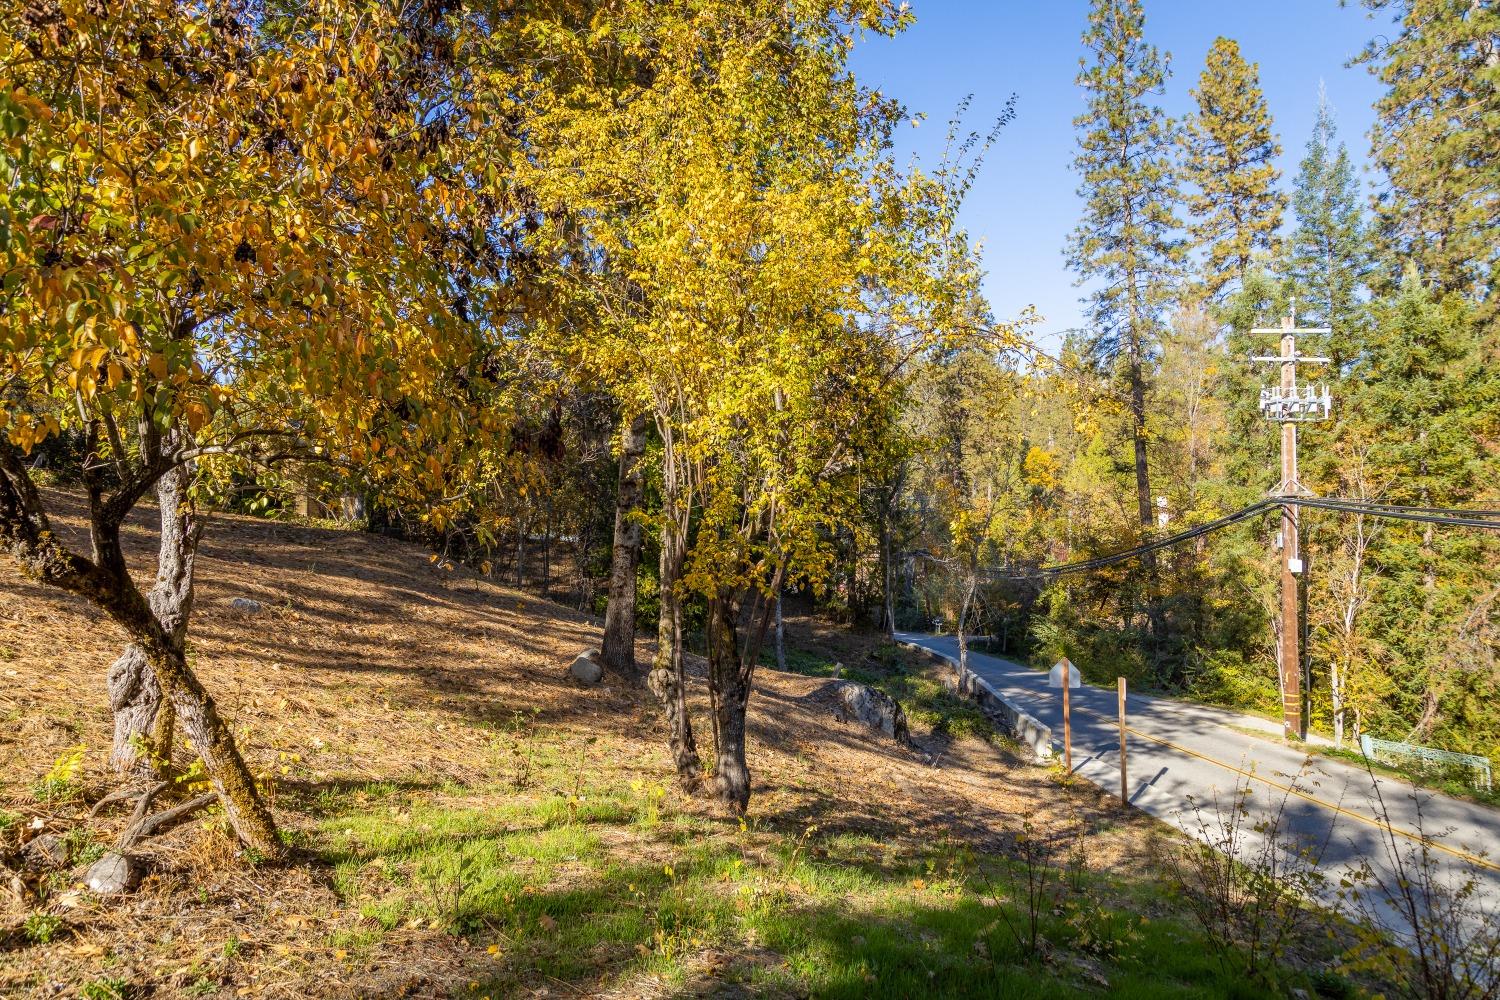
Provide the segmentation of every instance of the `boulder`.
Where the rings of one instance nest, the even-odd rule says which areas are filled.
[[[63,839],[57,835],[50,833],[44,833],[30,840],[22,850],[23,863],[26,869],[34,872],[64,866],[68,860],[68,848]]]
[[[845,681],[839,686],[838,697],[842,712],[849,718],[879,732],[905,746],[912,744],[906,717],[900,705],[886,693],[860,683]]]
[[[236,597],[231,600],[230,606],[233,610],[248,614],[254,614],[259,613],[262,609],[262,604],[255,600],[243,597]]]
[[[576,681],[584,685],[591,686],[599,683],[603,676],[603,668],[599,660],[601,653],[596,649],[588,649],[576,656],[568,668],[569,675]]]
[[[85,877],[85,882],[89,889],[100,895],[110,895],[128,891],[137,884],[140,874],[139,867],[130,855],[120,853],[110,852],[98,859],[89,869]]]

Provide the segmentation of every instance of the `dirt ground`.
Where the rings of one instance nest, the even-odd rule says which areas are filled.
[[[354,963],[325,942],[366,928],[367,920],[345,904],[313,849],[332,835],[320,824],[320,798],[384,781],[433,800],[482,805],[495,795],[496,734],[524,712],[599,776],[664,782],[670,774],[658,712],[648,694],[611,683],[584,690],[563,677],[570,657],[599,640],[597,622],[433,560],[423,548],[364,534],[222,515],[214,520],[203,543],[191,637],[192,663],[238,733],[245,756],[272,792],[277,819],[303,849],[302,861],[285,867],[256,866],[239,857],[215,820],[194,819],[147,843],[151,875],[132,895],[102,900],[79,887],[81,868],[45,876],[21,871],[20,846],[45,831],[105,842],[125,825],[121,810],[88,821],[88,805],[110,788],[104,766],[111,735],[103,676],[124,641],[120,630],[79,601],[24,581],[8,559],[0,562],[0,801],[10,820],[0,834],[0,927],[0,996],[73,996],[99,977],[152,982],[151,997],[194,995],[211,945],[227,942],[213,974],[224,995],[283,997],[447,995],[468,979],[479,958],[464,938],[426,927],[396,927]],[[1091,824],[1089,866],[1100,871],[1129,872],[1162,829],[1139,817],[1123,817],[1090,786],[1063,788],[1056,771],[1031,765],[1006,743],[917,732],[916,753],[834,718],[829,680],[762,670],[751,711],[752,818],[767,831],[847,830],[876,835],[889,844],[929,844],[946,836],[985,851],[1002,845],[1025,824]],[[879,641],[800,617],[791,622],[791,640],[841,657],[869,655]],[[85,746],[81,795],[56,802],[38,794],[37,784],[59,757]],[[154,511],[144,508],[127,528],[129,554],[139,580],[151,577]],[[24,928],[43,890],[57,929],[40,944]],[[81,544],[77,507],[53,494],[65,512],[59,526]],[[711,816],[717,807],[673,793],[676,807]],[[696,718],[706,728],[706,697],[700,685],[694,693]],[[257,614],[230,608],[239,596],[261,602]]]

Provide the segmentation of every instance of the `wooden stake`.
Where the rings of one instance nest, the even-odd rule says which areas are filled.
[[[1122,806],[1128,806],[1127,773],[1126,718],[1127,681],[1125,677],[1118,677],[1119,744],[1120,748],[1120,797]]]
[[[1070,713],[1070,697],[1069,693],[1072,667],[1070,662],[1065,656],[1061,661],[1063,668],[1062,703],[1063,710],[1065,770],[1070,776],[1072,773]]]

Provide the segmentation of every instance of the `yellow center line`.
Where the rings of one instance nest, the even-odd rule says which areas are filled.
[[[1445,845],[1422,835],[1344,808],[1339,805],[1314,796],[1293,786],[1280,783],[1250,770],[1240,768],[1199,752],[1127,726],[1127,733],[1165,746],[1281,790],[1341,815],[1441,851],[1474,865],[1495,871],[1500,871],[1500,864],[1487,858]],[[1098,713],[1089,712],[1101,718],[1106,718]]]

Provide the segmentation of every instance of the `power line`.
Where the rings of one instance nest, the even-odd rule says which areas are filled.
[[[1252,517],[1278,505],[1279,501],[1268,499],[1259,501],[1231,514],[1160,539],[1125,550],[1085,560],[1040,567],[1021,573],[996,573],[988,574],[991,579],[1006,580],[1025,580],[1087,571],[1117,564],[1206,535]]]
[[[1295,498],[1283,498],[1282,502],[1297,506],[1347,513],[1360,514],[1374,517],[1444,525],[1500,529],[1500,521],[1491,516],[1465,517],[1427,512],[1420,508],[1406,508],[1391,506],[1369,506],[1353,501]],[[1472,512],[1481,515],[1487,512]]]
[[[1371,517],[1456,526],[1500,530],[1500,511],[1457,508],[1414,507],[1342,498],[1324,499],[1300,497],[1276,497],[1259,501],[1230,514],[1160,539],[1124,550],[1084,560],[1041,567],[1019,572],[985,574],[992,580],[1016,581],[1041,579],[1104,568],[1124,562],[1204,536],[1253,517],[1270,509],[1286,504],[1342,513],[1363,514]]]
[[[1415,506],[1358,498],[1329,498],[1332,502],[1398,511],[1407,511],[1436,514],[1446,514],[1463,517],[1500,517],[1500,510],[1494,509]]]

